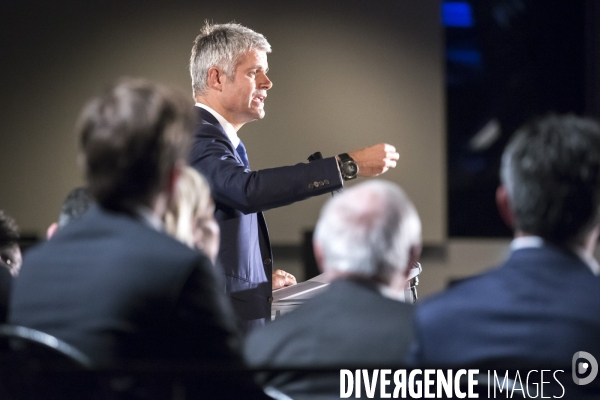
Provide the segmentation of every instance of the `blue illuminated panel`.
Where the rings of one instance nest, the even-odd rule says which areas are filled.
[[[442,22],[445,27],[457,27],[468,28],[473,26],[473,19],[472,10],[470,4],[466,2],[446,1],[442,3],[441,13],[442,11]]]

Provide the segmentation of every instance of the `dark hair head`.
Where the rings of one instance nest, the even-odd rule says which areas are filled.
[[[70,191],[63,203],[60,211],[58,223],[59,228],[62,228],[71,222],[81,217],[85,213],[92,203],[92,199],[87,189],[83,187],[78,187]]]
[[[0,210],[0,247],[18,244],[18,241],[20,236],[18,227],[14,219],[6,214],[3,210]]]
[[[177,161],[187,159],[190,139],[195,120],[192,103],[185,96],[163,86],[142,80],[125,80],[90,101],[85,108],[79,122],[78,131],[82,153],[84,158],[87,182],[91,194],[102,206],[113,209],[126,208],[134,204],[149,204],[165,186],[169,174]]]
[[[559,244],[568,244],[580,240],[598,220],[600,201],[600,125],[594,120],[573,115],[552,115],[528,123],[517,131],[505,150],[502,158],[501,179],[507,190],[515,220],[516,228],[526,233],[537,235],[551,242]]]

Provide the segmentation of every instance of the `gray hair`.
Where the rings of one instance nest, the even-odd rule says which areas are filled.
[[[387,280],[396,272],[405,270],[408,263],[411,247],[420,244],[421,226],[417,211],[402,189],[394,183],[378,180],[374,180],[357,185],[336,196],[327,203],[321,213],[314,236],[314,242],[320,246],[323,254],[323,268],[330,270],[380,278]]]
[[[271,53],[271,46],[263,35],[239,24],[232,23],[224,24],[211,24],[207,22],[195,40],[190,59],[190,71],[194,96],[206,94],[207,88],[208,70],[213,67],[217,67],[223,70],[226,76],[232,79],[240,58],[246,52],[256,49]]]

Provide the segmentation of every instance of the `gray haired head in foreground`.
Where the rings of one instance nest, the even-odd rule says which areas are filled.
[[[190,71],[194,95],[204,95],[207,89],[208,70],[213,67],[221,68],[227,77],[233,78],[235,69],[242,55],[251,50],[257,49],[270,53],[272,48],[264,36],[248,28],[236,23],[220,24],[211,24],[206,22],[200,33],[195,39],[190,60]]]
[[[395,273],[406,269],[409,260],[411,247],[420,245],[421,225],[417,212],[410,200],[399,186],[390,182],[379,180],[373,180],[355,186],[332,198],[323,208],[315,231],[314,241],[322,251],[324,269],[379,278],[387,280]]]

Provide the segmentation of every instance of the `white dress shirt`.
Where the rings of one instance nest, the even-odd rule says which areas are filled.
[[[381,295],[392,300],[403,302],[406,302],[406,298],[404,292],[404,291],[399,292],[390,288],[390,287],[383,285],[378,285],[378,288]]]

